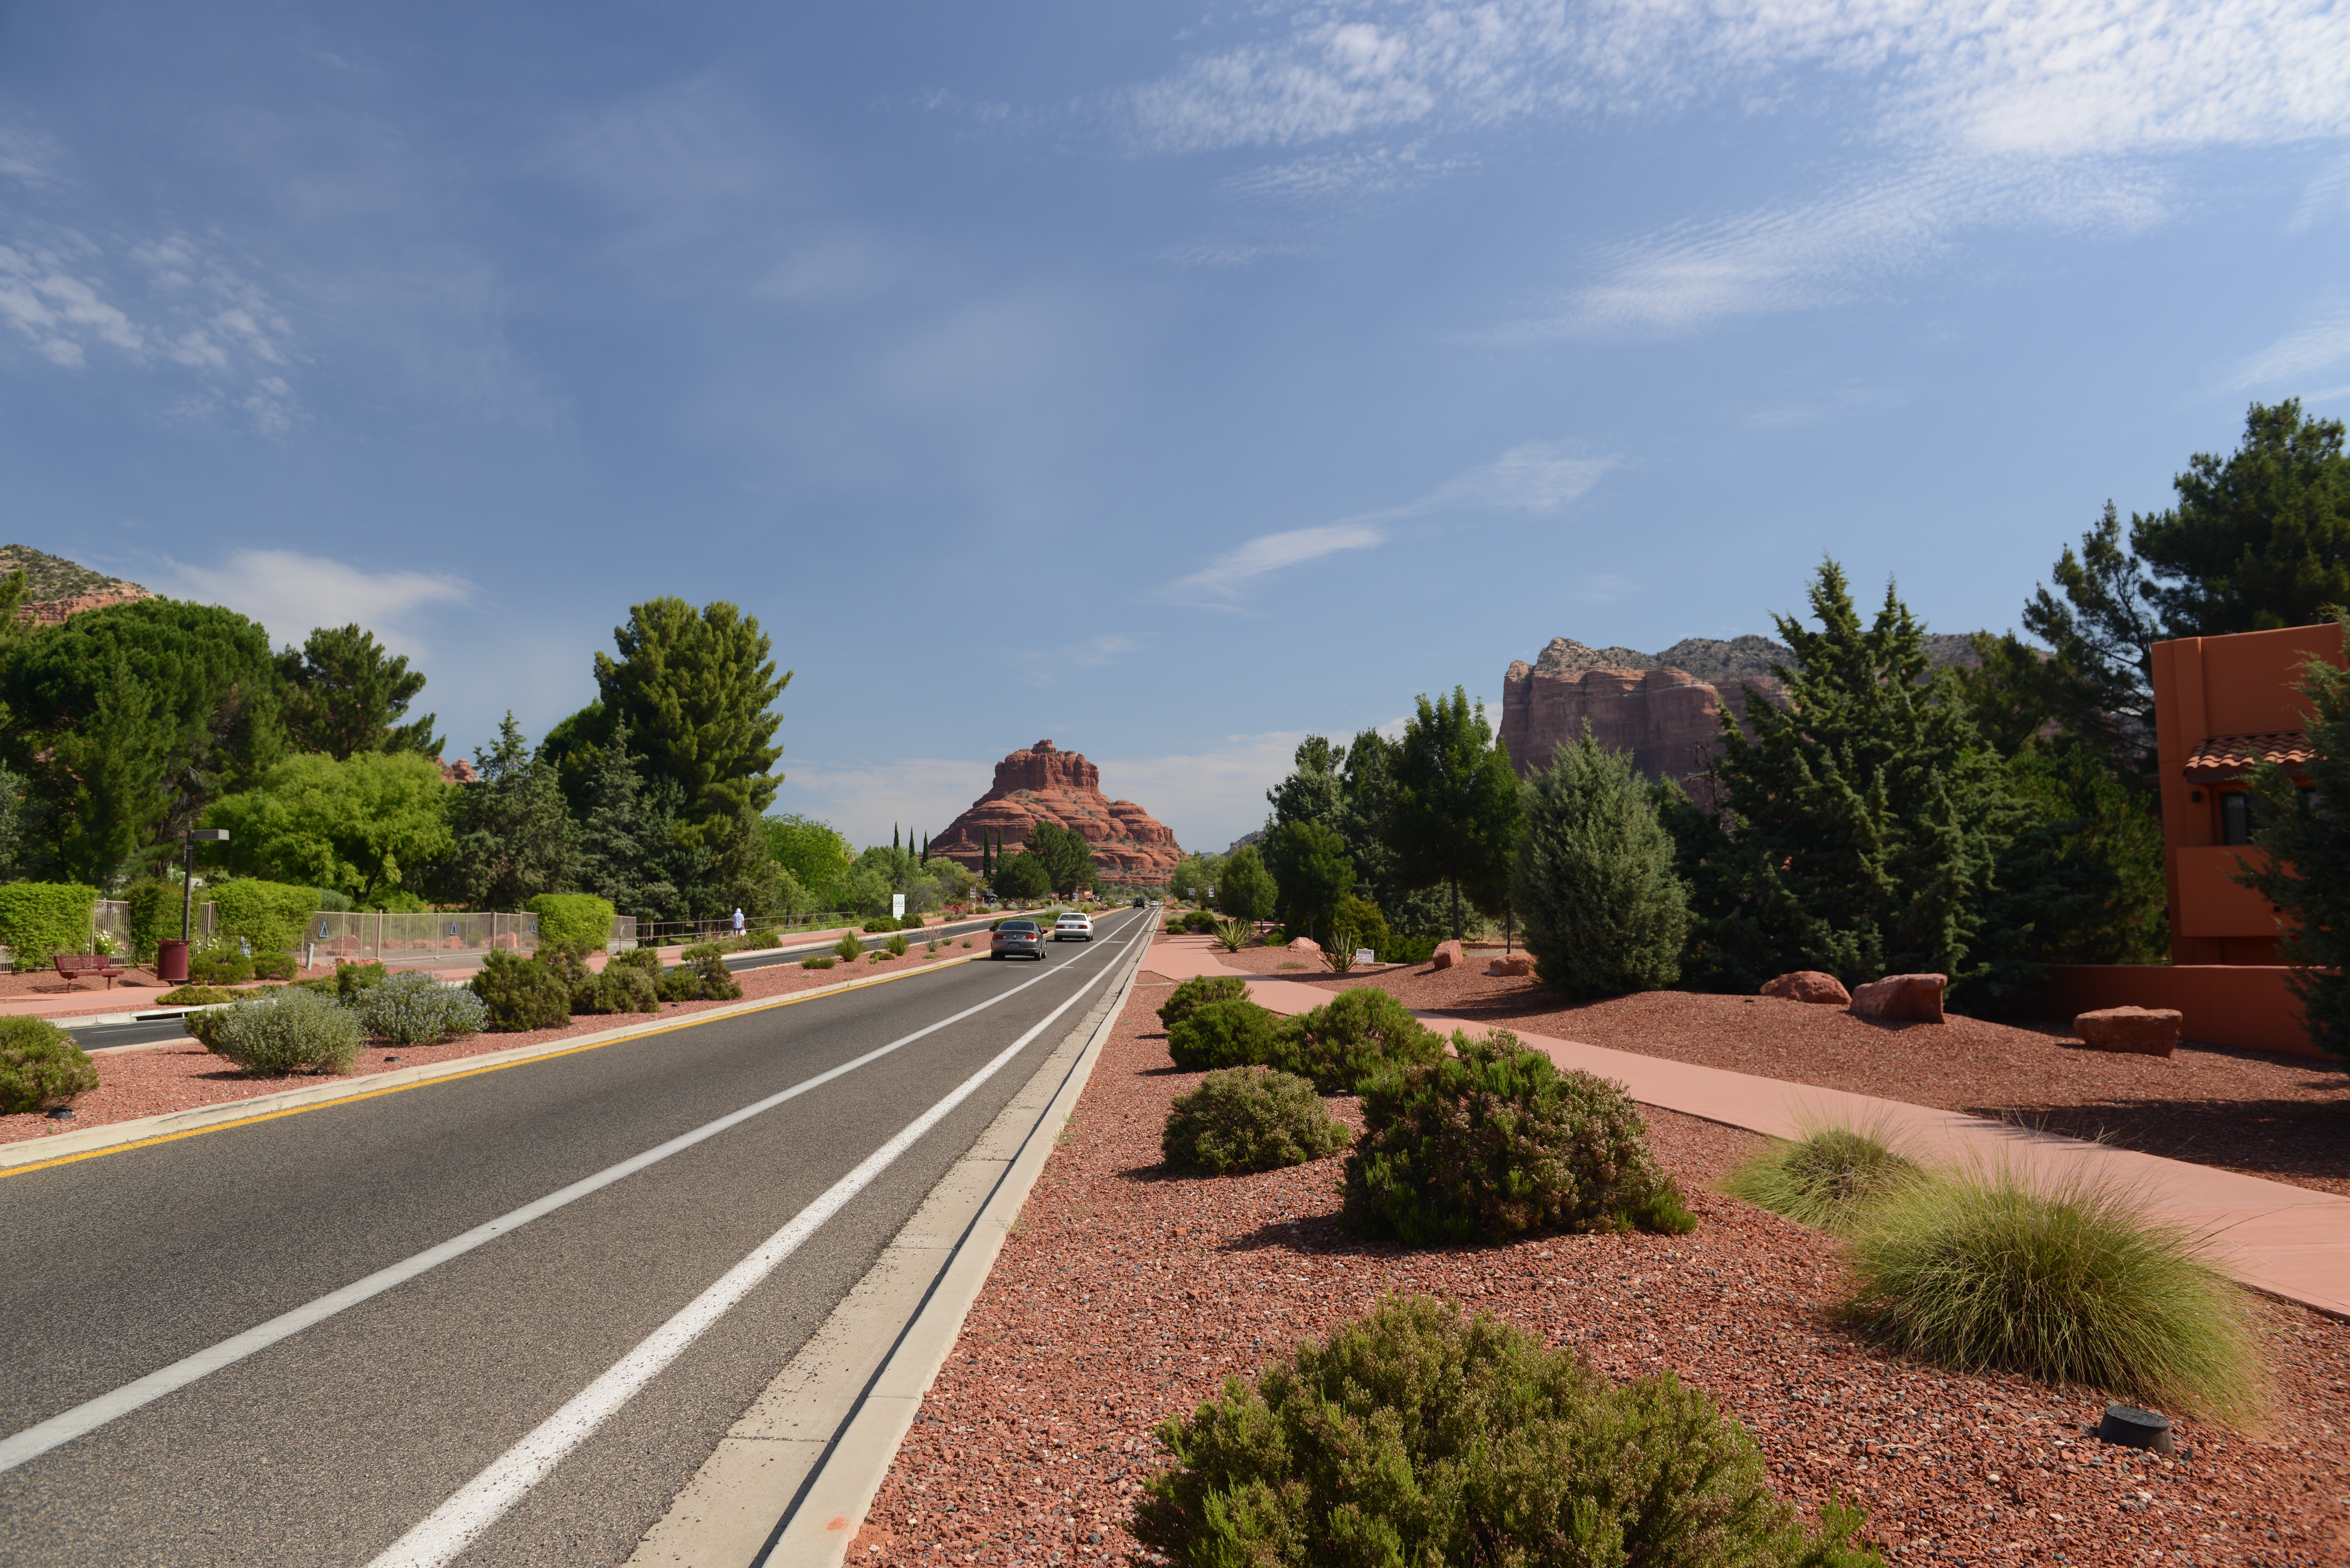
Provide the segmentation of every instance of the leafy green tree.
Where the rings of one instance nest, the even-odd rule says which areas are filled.
[[[992,883],[993,889],[1000,898],[1017,902],[1027,902],[1046,897],[1053,891],[1051,873],[1041,857],[1031,852],[1014,852],[1000,861]]]
[[[24,845],[26,818],[26,780],[22,776],[0,765],[0,882],[14,879]]]
[[[1215,907],[1228,918],[1253,921],[1271,919],[1277,906],[1278,891],[1256,846],[1245,844],[1227,856],[1222,877],[1215,885]]]
[[[165,857],[206,805],[261,777],[284,752],[279,676],[264,629],[245,617],[214,607],[150,598],[88,611],[17,641],[0,660],[1,763],[27,778],[35,810],[26,857],[35,865],[100,887],[110,886],[138,859]]]
[[[1679,979],[1680,953],[1689,926],[1688,892],[1675,870],[1675,844],[1659,821],[1652,791],[1634,768],[1629,755],[1598,746],[1586,722],[1579,741],[1558,746],[1551,767],[1534,771],[1526,781],[1526,830],[1513,858],[1513,903],[1524,920],[1524,940],[1544,983],[1574,999],[1593,999],[1669,986]]]
[[[473,909],[519,910],[539,894],[571,890],[578,868],[579,830],[567,808],[553,766],[534,754],[510,711],[502,721],[497,741],[475,752],[477,782],[458,786],[450,814],[454,840],[428,879],[440,900]]]
[[[1457,686],[1451,698],[1432,703],[1422,694],[1393,760],[1394,795],[1382,830],[1406,888],[1445,887],[1451,895],[1451,932],[1456,940],[1463,934],[1463,898],[1477,909],[1496,912],[1507,898],[1508,874],[1522,815],[1519,784],[1502,742],[1490,727],[1481,701],[1472,710],[1463,690]]]
[[[301,649],[285,649],[277,656],[278,668],[287,685],[284,718],[292,744],[340,760],[362,752],[411,753],[438,758],[445,742],[433,733],[436,716],[429,713],[403,724],[408,708],[427,683],[423,674],[411,670],[405,656],[392,656],[356,622],[338,628],[314,628]]]
[[[1340,836],[1334,829],[1310,818],[1294,818],[1272,830],[1265,841],[1262,858],[1276,887],[1280,917],[1286,930],[1317,940],[1328,934],[1335,913],[1352,896],[1356,884],[1355,868]]]
[[[764,818],[771,858],[816,898],[826,898],[854,862],[855,854],[847,839],[826,823],[803,815],[786,814]]]
[[[411,753],[362,752],[340,760],[320,753],[298,753],[277,763],[252,789],[216,801],[204,814],[204,824],[229,829],[228,865],[241,876],[338,890],[363,908],[421,873],[451,847],[449,786],[433,759]]]
[[[1345,791],[1341,773],[1347,755],[1346,749],[1319,734],[1307,736],[1295,750],[1294,772],[1265,796],[1274,808],[1272,824],[1275,828],[1294,821],[1309,821],[1334,830],[1340,829]]]
[[[715,822],[731,822],[743,808],[762,812],[772,803],[781,778],[770,771],[783,751],[773,740],[782,718],[772,708],[789,683],[790,672],[777,679],[769,640],[755,619],[726,601],[715,601],[698,612],[682,599],[664,597],[632,607],[628,625],[614,629],[619,659],[598,653],[595,665],[605,723],[626,722],[647,773],[676,780],[682,789],[689,833],[700,833]]]
[[[1212,888],[1218,881],[1224,865],[1224,857],[1221,856],[1195,854],[1185,857],[1170,874],[1169,891],[1173,898],[1187,902],[1193,901],[1204,888]]]
[[[1041,817],[1030,826],[1025,846],[1026,853],[1039,857],[1049,877],[1052,892],[1065,898],[1081,889],[1091,889],[1098,886],[1098,877],[1090,843],[1080,834]]]
[[[2350,978],[2345,978],[2345,961],[2350,961],[2350,673],[2321,659],[2305,663],[2300,686],[2312,715],[2306,731],[2319,756],[2306,770],[2309,790],[2301,790],[2284,768],[2263,762],[2251,778],[2258,802],[2253,844],[2266,855],[2237,878],[2267,898],[2281,912],[2281,954],[2292,968],[2287,982],[2301,1004],[2312,1043],[2335,1056],[2350,1057]],[[2337,610],[2334,618],[2350,633],[2350,617]]]
[[[1722,753],[1711,782],[1722,813],[1700,809],[1669,787],[1665,812],[1696,917],[1683,967],[1703,984],[1744,992],[1788,970],[1821,969],[1851,984],[1897,971],[1942,971],[1957,988],[1976,988],[1991,977],[1982,929],[1997,892],[1996,869],[2019,825],[2000,761],[1981,741],[1954,676],[1932,671],[1920,627],[1890,587],[1873,625],[1862,627],[1840,567],[1824,562],[1808,595],[1820,631],[1787,616],[1773,618],[1800,664],[1773,669],[1788,688],[1785,707],[1749,695],[1750,743],[1725,709]]]
[[[2304,417],[2298,399],[2250,407],[2240,448],[2225,457],[2198,452],[2174,482],[2178,504],[2161,513],[2132,520],[2132,545],[2157,582],[2150,597],[2170,637],[2207,636],[2314,623],[2350,601],[2350,457],[2344,454],[2345,423]]]

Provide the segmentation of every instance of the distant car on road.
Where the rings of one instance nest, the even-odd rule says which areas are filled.
[[[1044,956],[1044,933],[1035,921],[1028,919],[1005,919],[995,928],[991,937],[990,955],[993,960],[1010,956],[1027,956],[1041,961]]]
[[[1053,940],[1056,941],[1066,940],[1083,940],[1089,942],[1093,935],[1093,923],[1090,917],[1081,912],[1068,911],[1058,917],[1053,931]]]

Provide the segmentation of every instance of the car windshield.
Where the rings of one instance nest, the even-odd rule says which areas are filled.
[[[999,929],[1000,931],[1008,933],[1018,932],[1033,932],[1038,929],[1033,922],[1023,920],[1005,921]]]
[[[1087,922],[1087,917],[1081,914],[1065,914],[1059,918],[1058,923],[1065,924],[1079,924]]]

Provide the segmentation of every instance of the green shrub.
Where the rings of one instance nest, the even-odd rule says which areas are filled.
[[[1268,1170],[1320,1159],[1347,1146],[1352,1134],[1330,1115],[1308,1081],[1287,1073],[1252,1067],[1210,1073],[1196,1090],[1173,1102],[1162,1137],[1162,1153],[1169,1165],[1214,1173]]]
[[[2038,1179],[2004,1166],[1986,1171],[1939,1174],[1899,1187],[1875,1207],[1854,1237],[1850,1258],[1856,1282],[1847,1313],[1905,1354],[1958,1369],[2000,1368],[2056,1383],[2089,1385],[2132,1400],[2235,1421],[2253,1416],[2260,1405],[2257,1351],[2246,1324],[2242,1292],[2202,1257],[2191,1233],[2152,1219],[2142,1194],[2086,1179]]]
[[[485,954],[483,968],[468,985],[487,1009],[489,1029],[494,1032],[519,1033],[564,1027],[569,1021],[572,987],[556,967],[497,950]]]
[[[281,981],[292,981],[296,972],[296,960],[289,951],[256,951],[253,956],[251,963],[254,979]]]
[[[1439,939],[1431,936],[1417,937],[1391,937],[1387,947],[1377,950],[1382,963],[1414,964],[1429,961],[1433,956]]]
[[[189,966],[190,981],[207,986],[227,986],[248,982],[255,978],[254,961],[233,946],[215,948],[192,958]]]
[[[381,961],[356,962],[338,961],[334,967],[333,988],[338,999],[347,1005],[356,1005],[362,993],[388,980],[390,972]]]
[[[282,1075],[299,1071],[348,1072],[362,1046],[364,1031],[359,1016],[329,997],[309,990],[288,987],[251,995],[227,1006],[186,1015],[190,1033],[210,1050],[255,1076]]]
[[[1444,1038],[1422,1025],[1399,999],[1373,985],[1343,992],[1330,1002],[1291,1019],[1283,1032],[1283,1049],[1274,1062],[1284,1070],[1309,1079],[1324,1093],[1358,1092],[1370,1078],[1388,1068],[1433,1064],[1444,1057]]]
[[[1248,996],[1248,983],[1238,976],[1197,976],[1184,981],[1177,985],[1157,1012],[1162,1026],[1170,1031],[1198,1008],[1211,1002],[1243,1000]]]
[[[529,899],[525,909],[538,917],[539,945],[543,949],[550,946],[603,951],[610,941],[615,916],[613,906],[606,899],[588,894],[545,893]]]
[[[899,929],[899,922],[892,917],[883,916],[868,920],[861,929],[867,933],[875,934],[894,931]]]
[[[536,951],[534,961],[555,973],[569,992],[586,981],[593,972],[587,962],[591,950],[567,945],[543,945]]]
[[[1269,1064],[1283,1059],[1284,1044],[1281,1022],[1272,1012],[1247,999],[1210,1002],[1192,1010],[1169,1031],[1169,1053],[1176,1066],[1188,1072]]]
[[[571,992],[570,1011],[574,1015],[587,1015],[658,1012],[660,1004],[658,974],[638,967],[614,963],[587,977]]]
[[[883,949],[893,958],[903,958],[910,949],[910,943],[901,931],[891,935],[883,945]]]
[[[350,912],[355,907],[349,895],[338,889],[321,888],[313,889],[316,912]]]
[[[56,953],[83,953],[91,944],[98,889],[85,885],[20,882],[0,886],[0,945],[12,949],[19,973],[49,968]]]
[[[214,907],[214,938],[215,943],[234,946],[241,940],[255,953],[290,952],[301,945],[317,906],[315,888],[253,878],[237,878],[209,885],[203,895]]]
[[[210,1006],[234,1001],[236,992],[206,985],[191,984],[173,989],[160,995],[156,1000],[159,1004],[179,1006]]]
[[[853,962],[865,952],[864,945],[854,935],[844,933],[833,945],[833,951],[841,961]]]
[[[480,1033],[487,1020],[487,1011],[481,1000],[468,990],[444,985],[428,972],[408,971],[391,976],[359,991],[356,1012],[368,1033],[400,1045],[430,1044]]]
[[[608,961],[607,971],[615,968],[631,969],[641,972],[650,977],[657,977],[662,968],[657,949],[647,947],[637,947],[611,955]]]
[[[742,993],[739,982],[733,980],[722,957],[712,952],[660,975],[656,992],[661,1002],[724,1001],[738,999]]]
[[[1219,921],[1211,929],[1216,945],[1223,951],[1235,952],[1245,947],[1253,933],[1253,927],[1246,921],[1232,919]]]
[[[835,966],[838,961],[831,953],[809,957],[802,961],[801,967],[806,970],[827,970]]]
[[[64,1030],[36,1017],[0,1015],[0,1115],[27,1114],[68,1104],[80,1094],[99,1087],[98,1067]]]
[[[1722,1191],[1804,1224],[1839,1234],[1849,1233],[1876,1204],[1899,1187],[1921,1178],[1920,1168],[1871,1131],[1847,1127],[1825,1126],[1803,1128],[1804,1136],[1794,1141],[1776,1140],[1720,1183]]]
[[[904,930],[918,930],[925,928],[926,917],[918,913],[909,913],[899,924],[899,929]]]
[[[1690,922],[1688,890],[1676,871],[1673,839],[1660,823],[1649,784],[1634,770],[1630,754],[1600,748],[1586,724],[1579,742],[1558,746],[1551,766],[1535,770],[1526,784],[1526,823],[1511,869],[1511,901],[1524,927],[1524,943],[1544,984],[1573,999],[1593,999],[1669,986],[1679,977],[1680,956]]]
[[[1561,1073],[1549,1058],[1500,1030],[1480,1040],[1455,1033],[1452,1057],[1382,1073],[1361,1088],[1366,1127],[1347,1164],[1343,1219],[1357,1231],[1420,1246],[1512,1240],[1537,1232],[1646,1230],[1680,1233],[1696,1225],[1671,1181],[1653,1166],[1638,1107],[1620,1087],[1582,1071]]]
[[[1209,934],[1214,932],[1219,923],[1218,917],[1212,912],[1204,909],[1191,912],[1184,920],[1184,929],[1191,934]],[[1250,926],[1253,931],[1253,922],[1243,921]]]
[[[1130,1527],[1137,1540],[1183,1568],[1359,1568],[1481,1563],[1526,1568],[1865,1568],[1882,1560],[1850,1539],[1866,1516],[1831,1503],[1814,1530],[1769,1490],[1764,1459],[1742,1428],[1669,1373],[1618,1387],[1534,1334],[1482,1314],[1471,1320],[1428,1297],[1388,1296],[1367,1316],[1274,1359],[1254,1385],[1231,1376],[1217,1397],[1157,1429],[1174,1466],[1149,1481]]]
[[[124,894],[134,963],[151,964],[157,960],[161,940],[179,935],[182,910],[182,895],[179,887],[149,878],[133,884]]]

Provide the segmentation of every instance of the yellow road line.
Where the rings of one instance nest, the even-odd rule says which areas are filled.
[[[771,1009],[846,994],[849,992],[973,961],[983,954],[944,960],[927,968],[878,975],[813,992],[752,1003],[729,1012],[705,1014],[544,1054],[473,1068],[383,1088],[354,1088],[353,1092],[316,1102],[119,1144],[0,1169],[0,1179],[68,1164],[335,1106],[549,1061],[619,1044],[629,1043],[713,1022],[726,1022]]]

